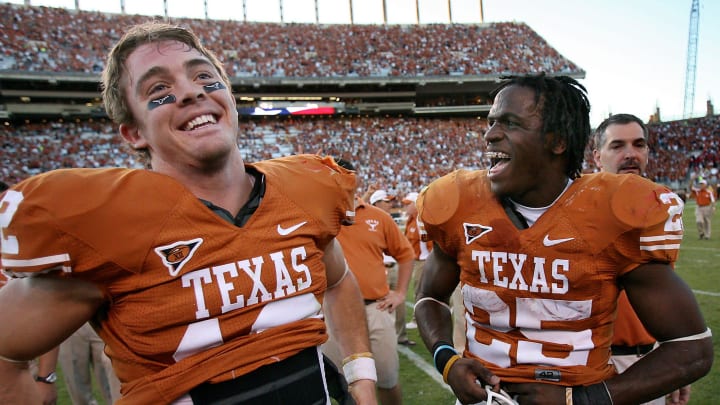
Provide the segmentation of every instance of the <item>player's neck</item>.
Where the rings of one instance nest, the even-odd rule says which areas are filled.
[[[159,167],[156,171],[169,175],[184,185],[198,198],[212,203],[217,206],[221,207],[231,213],[236,214],[247,201],[253,188],[255,178],[246,172],[243,159],[232,159],[218,168],[208,168],[204,170],[188,167],[184,169],[175,165],[168,168]]]

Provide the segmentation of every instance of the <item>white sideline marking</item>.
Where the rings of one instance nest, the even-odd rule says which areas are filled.
[[[714,247],[707,247],[683,246],[682,245],[681,250],[697,250],[701,251],[718,252],[718,249]]]
[[[720,296],[720,293],[716,292],[711,292],[699,290],[692,290],[693,293],[701,295],[718,296]]]

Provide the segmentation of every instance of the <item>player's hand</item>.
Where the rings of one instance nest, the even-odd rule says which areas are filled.
[[[376,387],[374,381],[370,380],[362,379],[364,380],[358,380],[353,383],[349,385],[349,391],[357,405],[377,405],[376,393]]]
[[[671,393],[666,396],[666,405],[685,405],[689,402],[691,390],[691,385],[687,385]]]
[[[504,389],[513,396],[518,403],[525,405],[541,405],[562,404],[566,403],[565,392],[566,394],[566,387],[551,384],[535,383],[520,383],[516,384],[503,384]]]
[[[477,360],[466,358],[461,358],[452,365],[448,373],[447,380],[449,384],[459,401],[463,404],[473,404],[479,402],[484,401],[489,397],[484,387],[489,386],[495,391],[500,392],[500,379],[486,368]]]
[[[405,296],[391,289],[390,292],[384,297],[378,301],[377,309],[382,310],[386,310],[390,313],[392,313],[401,305],[405,305]]]

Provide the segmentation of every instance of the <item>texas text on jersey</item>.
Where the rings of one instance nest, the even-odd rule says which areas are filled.
[[[585,175],[574,181],[562,196],[529,228],[518,230],[492,193],[484,171],[456,171],[432,183],[418,200],[422,233],[457,261],[462,270],[460,280],[466,311],[468,343],[466,355],[477,358],[494,373],[507,382],[545,381],[568,386],[593,384],[606,379],[615,372],[608,362],[615,310],[618,293],[617,278],[642,263],[653,261],[670,263],[676,260],[683,231],[681,217],[683,202],[675,193],[638,176]]]
[[[114,169],[57,170],[30,179],[9,190],[2,202],[2,268],[11,278],[53,272],[94,282],[104,290],[108,304],[108,312],[95,320],[123,387],[123,399],[131,403],[168,403],[200,383],[224,381],[295,354],[305,348],[321,344],[327,339],[320,309],[327,279],[322,261],[324,247],[338,233],[342,222],[352,222],[355,176],[330,160],[311,155],[301,155],[249,165],[265,176],[266,190],[258,209],[242,228],[221,219],[181,184],[167,176],[144,170]],[[91,195],[84,190],[100,190]]]

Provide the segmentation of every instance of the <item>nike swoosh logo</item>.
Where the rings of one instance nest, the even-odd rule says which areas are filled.
[[[290,234],[306,224],[308,222],[306,221],[302,222],[294,225],[287,228],[283,228],[279,223],[277,226],[277,231],[281,236],[285,236]]]
[[[573,238],[554,239],[550,239],[548,234],[546,234],[543,241],[543,245],[547,247],[553,246],[566,242],[567,242],[575,239]]]

